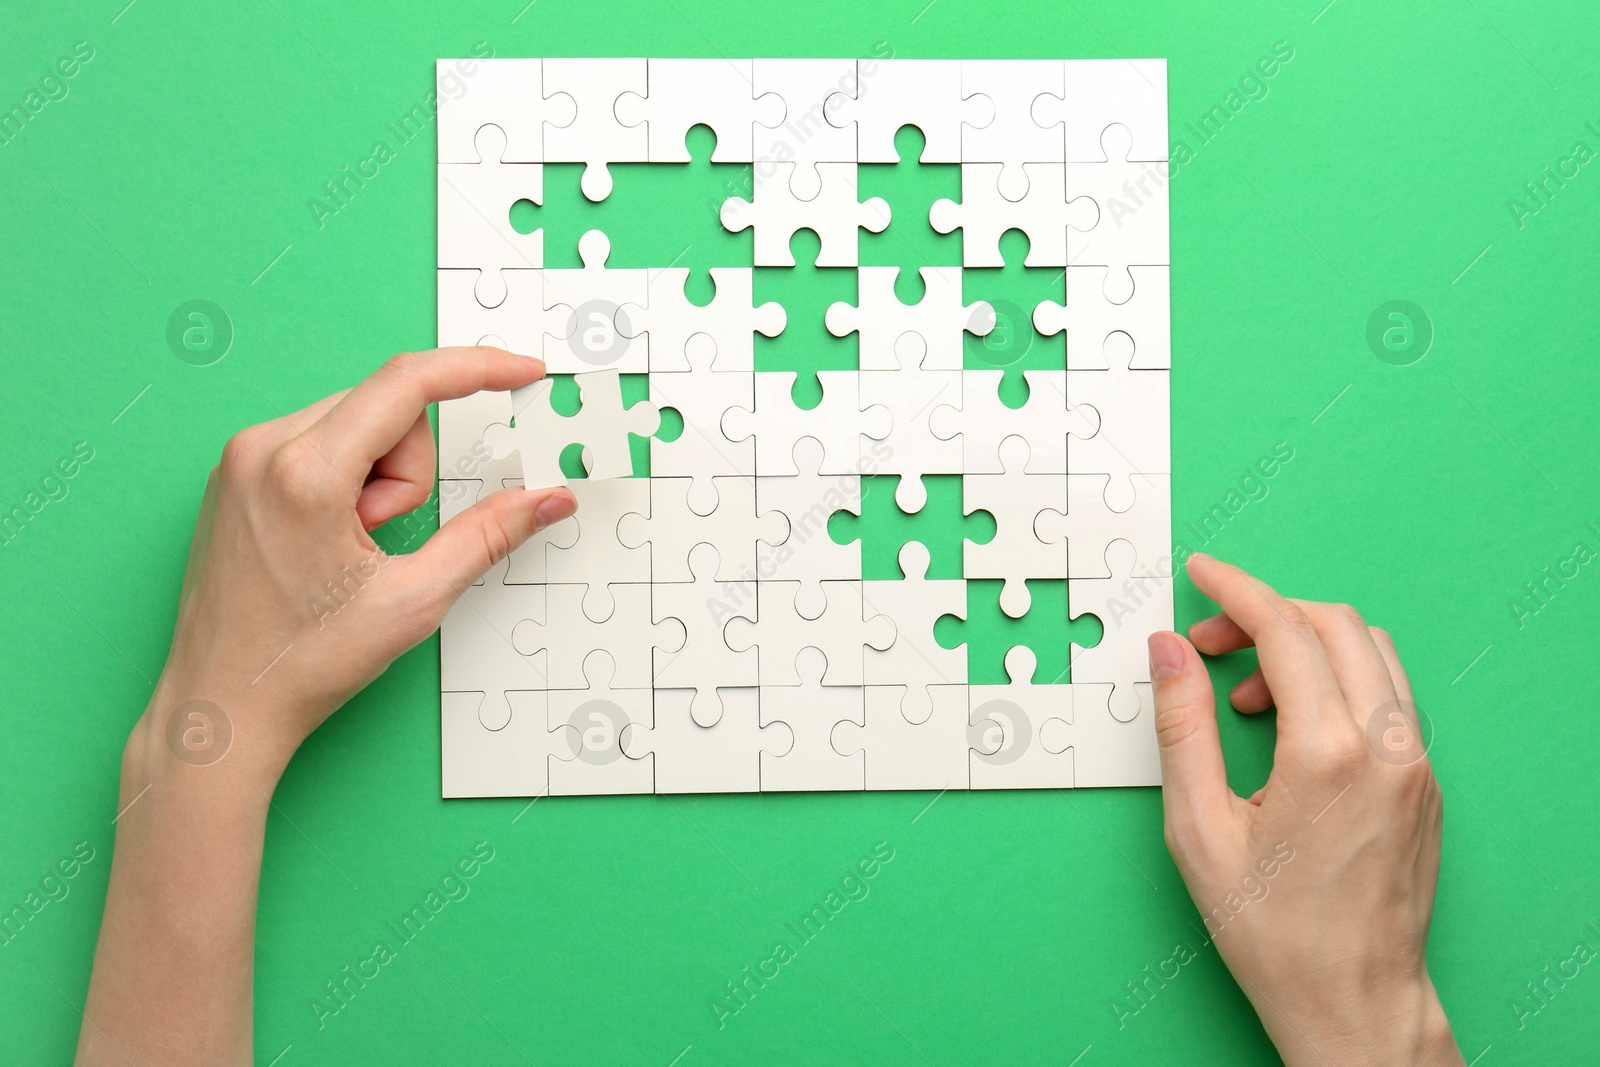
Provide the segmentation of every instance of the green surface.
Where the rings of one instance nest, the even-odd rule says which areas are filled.
[[[161,0],[19,7],[0,38],[0,107],[22,104],[56,60],[87,40],[94,55],[0,152],[0,318],[9,402],[0,502],[52,499],[0,552],[5,742],[0,748],[0,908],[16,905],[81,841],[96,857],[0,953],[0,1008],[9,1062],[65,1063],[74,1041],[108,869],[119,750],[162,662],[203,480],[228,434],[349,384],[394,350],[429,346],[434,336],[434,132],[400,140],[388,124],[429,99],[435,57],[470,53],[638,55],[1169,56],[1173,137],[1187,144],[1172,189],[1174,518],[1178,538],[1238,561],[1300,596],[1351,600],[1395,634],[1434,730],[1449,815],[1429,962],[1468,1058],[1487,1066],[1591,1060],[1600,981],[1587,967],[1520,1027],[1511,1003],[1600,923],[1592,644],[1600,578],[1581,568],[1518,617],[1515,598],[1600,535],[1594,407],[1599,176],[1591,163],[1535,201],[1524,189],[1584,144],[1600,148],[1599,16],[1592,5],[1306,3],[1005,5],[960,1],[742,6],[681,0],[614,11],[562,0],[486,5],[243,3],[222,11]],[[437,649],[432,641],[406,657],[308,743],[285,777],[269,827],[259,926],[256,1038],[261,1062],[310,1063],[1266,1063],[1275,1057],[1211,948],[1162,845],[1158,792],[899,794],[448,802],[439,800]],[[547,179],[550,263],[575,262],[575,236],[590,224],[612,231],[615,263],[747,261],[750,235],[718,234],[711,205],[725,180],[704,162],[658,180],[619,166],[611,202],[585,210],[572,167]],[[310,1004],[481,840],[495,851],[469,888],[320,1029]],[[894,858],[721,1029],[709,1006],[881,841]],[[797,269],[789,333],[759,349],[763,366],[840,366],[819,315],[839,285]],[[174,357],[165,335],[171,311],[193,298],[221,305],[235,334],[225,359],[200,368]],[[1377,359],[1366,341],[1369,315],[1393,298],[1416,302],[1433,323],[1432,350],[1408,367]],[[1232,781],[1246,794],[1265,777],[1274,727],[1222,715]],[[393,158],[319,226],[308,203],[382,141]],[[1199,954],[1121,1027],[1113,1004],[1181,943]],[[888,171],[875,191],[916,201],[951,179]],[[1280,40],[1294,56],[1266,82],[1249,75]],[[82,441],[94,456],[63,483],[50,473]],[[866,239],[873,261],[915,266],[888,240]],[[1217,106],[1230,117],[1203,142],[1187,126]],[[926,234],[911,244],[933,262],[958,248]],[[1276,449],[1293,454],[1268,481],[1250,472]],[[1180,621],[1204,611],[1201,597],[1179,584]]]

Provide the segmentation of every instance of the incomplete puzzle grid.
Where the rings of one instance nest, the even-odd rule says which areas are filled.
[[[501,59],[439,62],[439,343],[489,343],[544,356],[551,374],[578,374],[583,406],[567,419],[552,409],[548,384],[440,405],[441,520],[503,485],[561,483],[560,450],[581,443],[589,477],[572,483],[580,513],[525,545],[464,596],[442,627],[443,793],[447,796],[852,789],[1020,788],[1156,784],[1159,779],[1143,636],[1170,624],[1169,335],[1165,61],[1044,61]],[[607,197],[610,162],[689,162],[684,136],[697,123],[716,132],[715,162],[756,162],[754,195],[722,205],[726,229],[754,228],[754,266],[791,266],[790,237],[805,228],[820,237],[819,266],[858,267],[857,231],[887,226],[889,204],[857,201],[856,163],[897,161],[894,133],[915,124],[925,136],[924,163],[960,163],[963,203],[937,202],[929,220],[940,233],[961,228],[964,267],[1002,266],[998,240],[1010,228],[1028,234],[1027,265],[1062,268],[1062,299],[1033,309],[1038,332],[1065,335],[1063,367],[1025,373],[1030,393],[1020,410],[1000,402],[1001,370],[963,370],[963,333],[987,334],[993,309],[963,302],[961,268],[923,267],[924,299],[909,308],[894,297],[895,267],[859,267],[859,301],[829,308],[826,329],[859,338],[859,371],[821,372],[822,404],[806,411],[792,401],[793,372],[755,372],[753,333],[775,336],[791,325],[779,304],[753,305],[751,268],[712,268],[717,297],[703,308],[684,297],[687,269],[609,269],[605,234],[583,235],[581,269],[543,269],[542,230],[523,235],[508,222],[513,202],[542,202],[543,163],[585,163],[584,195]],[[1096,647],[1074,650],[1070,684],[1034,678],[1034,652],[1020,645],[1005,656],[1011,685],[967,685],[966,646],[946,650],[932,638],[936,618],[966,615],[965,580],[927,580],[928,551],[915,541],[900,548],[901,581],[863,581],[860,542],[839,546],[825,532],[831,513],[860,511],[861,471],[901,475],[897,504],[908,513],[923,507],[922,474],[961,474],[964,510],[992,513],[996,537],[964,548],[965,577],[1005,579],[1001,608],[1015,618],[1030,610],[1026,579],[1067,579],[1071,617],[1096,614],[1105,630]],[[649,440],[650,478],[632,478],[627,434],[652,435],[663,407],[683,416],[682,435]],[[649,402],[623,409],[619,373],[649,374]]]

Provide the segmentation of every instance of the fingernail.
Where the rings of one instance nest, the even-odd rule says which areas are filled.
[[[572,516],[577,508],[576,500],[569,492],[558,492],[547,497],[537,506],[535,514],[536,522],[541,529],[551,526]]]
[[[1162,681],[1177,675],[1182,671],[1185,656],[1182,644],[1174,633],[1167,631],[1158,631],[1150,636],[1148,640],[1149,667],[1152,680]]]

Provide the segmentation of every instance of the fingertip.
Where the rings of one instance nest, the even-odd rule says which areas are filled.
[[[558,487],[550,492],[536,504],[534,516],[538,528],[542,530],[571,517],[577,510],[577,500],[570,490],[564,487]]]
[[[1153,682],[1162,682],[1182,674],[1187,659],[1186,642],[1172,631],[1158,631],[1151,634],[1147,641],[1150,675]]]

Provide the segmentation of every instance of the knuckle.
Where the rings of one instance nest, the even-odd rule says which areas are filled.
[[[225,477],[236,477],[253,468],[267,448],[262,426],[258,425],[238,431],[225,443],[219,464]]]
[[[1308,613],[1299,605],[1292,603],[1286,603],[1274,612],[1274,626],[1281,632],[1295,636],[1308,636],[1314,633],[1314,627]]]
[[[296,440],[274,450],[266,461],[265,474],[266,482],[275,494],[292,504],[307,506],[319,503],[325,495],[326,481],[322,464],[313,460],[309,449],[302,441]]]
[[[515,545],[515,540],[501,517],[497,515],[488,515],[480,528],[485,558],[488,566],[494,566],[509,556]]]
[[[1364,619],[1360,613],[1354,606],[1344,603],[1334,603],[1326,606],[1326,611],[1332,621],[1337,624],[1352,628],[1364,628],[1366,624]]]
[[[1159,747],[1163,749],[1175,748],[1185,743],[1199,732],[1204,724],[1204,713],[1197,707],[1185,704],[1171,708],[1156,716],[1155,726]]]

